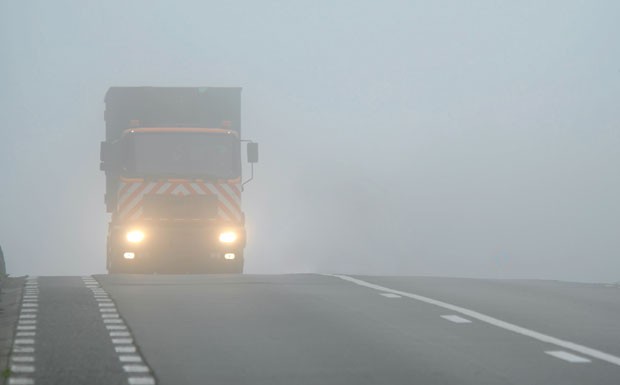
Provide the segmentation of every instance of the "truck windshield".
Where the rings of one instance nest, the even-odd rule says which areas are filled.
[[[194,133],[146,133],[134,133],[126,137],[125,156],[126,163],[125,172],[131,176],[172,176],[179,177],[190,176],[194,177],[232,179],[239,176],[239,141],[232,134]]]

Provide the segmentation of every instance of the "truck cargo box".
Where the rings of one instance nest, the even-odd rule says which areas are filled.
[[[111,87],[106,94],[105,103],[106,141],[112,141],[118,139],[124,130],[131,127],[132,121],[137,121],[141,127],[175,127],[173,126],[216,128],[222,127],[222,122],[230,121],[230,129],[237,131],[240,136],[240,106],[241,88],[237,87]]]

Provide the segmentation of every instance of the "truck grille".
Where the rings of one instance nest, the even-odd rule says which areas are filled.
[[[159,195],[152,194],[143,196],[143,215],[144,219],[203,219],[201,220],[217,218],[218,213],[218,198],[214,195],[197,195],[181,196]]]

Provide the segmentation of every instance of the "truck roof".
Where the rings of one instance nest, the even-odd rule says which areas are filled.
[[[105,96],[105,104],[106,140],[111,141],[120,138],[124,130],[133,126],[137,121],[140,127],[193,127],[216,128],[225,126],[241,135],[241,87],[110,87]]]

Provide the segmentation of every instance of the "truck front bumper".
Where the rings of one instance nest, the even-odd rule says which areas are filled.
[[[159,224],[150,224],[117,225],[111,226],[108,238],[108,272],[144,273],[191,273],[240,272],[243,266],[243,249],[245,245],[245,231],[243,226],[235,225],[193,224],[181,223]]]

